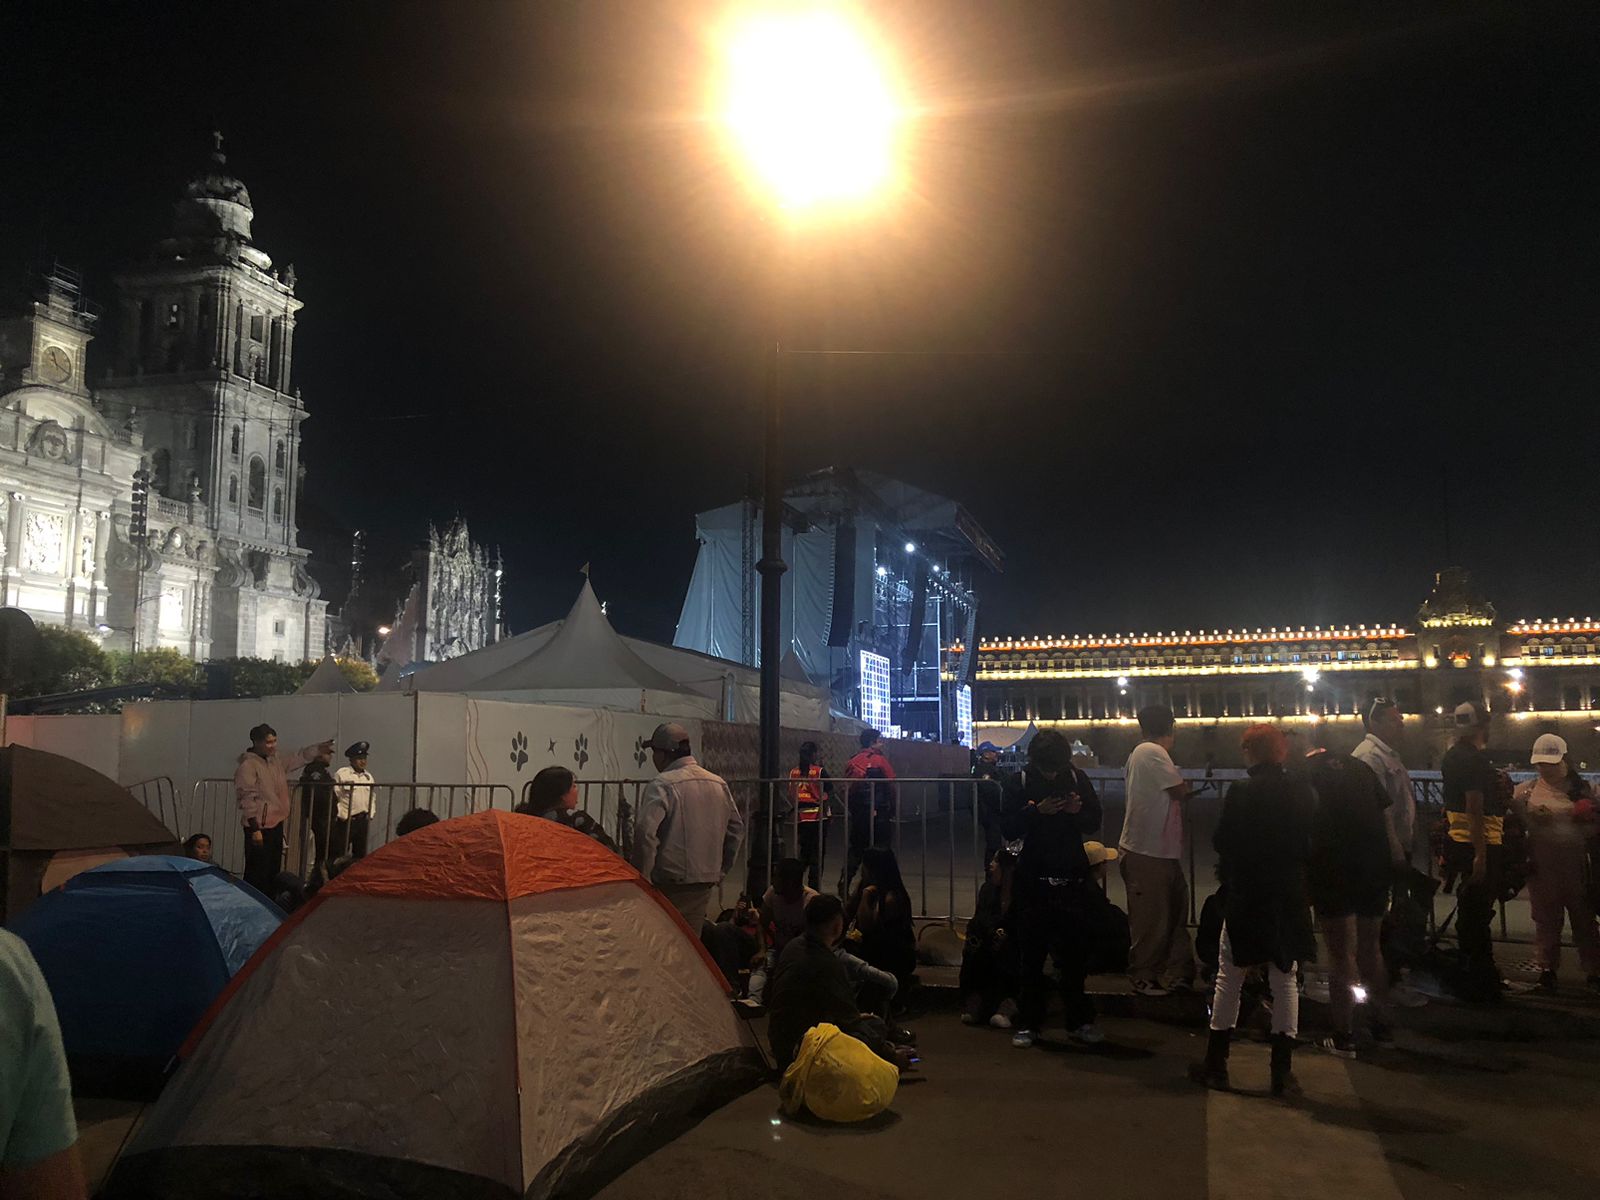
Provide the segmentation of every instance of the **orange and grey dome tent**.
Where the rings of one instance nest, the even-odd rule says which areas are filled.
[[[236,977],[190,1038],[177,1068],[103,1193],[113,1197],[231,1197],[542,1198],[584,1194],[708,1110],[759,1082],[762,1068],[748,1028],[734,1013],[723,977],[682,919],[636,871],[599,844],[552,821],[495,810],[437,823],[389,843],[346,870],[284,924]]]
[[[59,885],[74,874],[115,858],[148,853],[177,853],[177,839],[153,813],[113,780],[90,767],[59,755],[22,746],[0,747],[0,920],[10,921],[20,915],[44,890]]]

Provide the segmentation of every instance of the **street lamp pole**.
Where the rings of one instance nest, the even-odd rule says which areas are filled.
[[[881,190],[892,173],[899,105],[870,38],[842,8],[761,4],[736,13],[725,38],[720,105],[730,140],[761,189],[776,203],[780,245],[774,274],[766,387],[761,576],[759,775],[773,781],[780,771],[780,673],[784,656],[781,589],[786,568],[782,543],[784,490],[782,404],[782,359],[795,221],[815,215],[818,207],[856,203]]]
[[[780,676],[782,657],[782,581],[787,569],[782,548],[783,484],[782,409],[782,351],[781,330],[775,327],[767,367],[764,472],[762,512],[762,555],[757,568],[761,578],[761,598],[759,652],[760,711],[759,778],[775,780],[780,769]],[[775,325],[782,306],[775,305]]]

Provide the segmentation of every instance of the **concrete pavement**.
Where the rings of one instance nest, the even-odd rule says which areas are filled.
[[[772,1088],[746,1095],[619,1177],[599,1194],[605,1200],[835,1200],[924,1200],[928,1197],[1211,1197],[1232,1200],[1298,1200],[1592,1197],[1600,1192],[1600,1145],[1594,1126],[1600,1041],[1514,1043],[1455,1041],[1402,1032],[1398,1049],[1349,1063],[1308,1048],[1296,1060],[1306,1098],[1292,1106],[1267,1098],[1267,1047],[1251,1040],[1235,1045],[1232,1067],[1238,1094],[1218,1095],[1194,1087],[1184,1073],[1203,1045],[1197,1029],[1148,1019],[1107,1017],[1108,1046],[1090,1052],[1052,1040],[1031,1051],[1014,1050],[1003,1032],[962,1027],[951,1012],[916,1021],[924,1062],[922,1080],[903,1085],[891,1112],[868,1128],[833,1128],[781,1116]]]

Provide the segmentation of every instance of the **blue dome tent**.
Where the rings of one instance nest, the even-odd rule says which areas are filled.
[[[174,856],[152,855],[117,860],[79,874],[41,898],[11,927],[28,945],[50,986],[77,1090],[94,1094],[144,1094],[159,1089],[164,1070],[189,1032],[235,974],[282,922],[284,914],[261,894],[211,864]]]

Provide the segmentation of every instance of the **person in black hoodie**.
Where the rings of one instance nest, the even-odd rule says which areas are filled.
[[[1070,1038],[1082,1044],[1095,1045],[1105,1041],[1084,988],[1090,947],[1086,916],[1091,903],[1092,871],[1082,844],[1085,836],[1098,830],[1102,819],[1101,803],[1088,777],[1072,765],[1070,744],[1059,731],[1039,731],[1030,745],[1027,769],[1007,780],[1002,815],[1007,839],[1024,838],[1016,869],[1016,897],[1019,908],[1021,994],[1017,1029],[1011,1042],[1020,1049],[1034,1046],[1048,1007],[1048,987],[1044,972],[1046,959],[1054,957],[1060,969],[1060,989]]]
[[[1355,1058],[1354,1020],[1358,1005],[1363,1005],[1373,1039],[1381,1048],[1394,1046],[1387,1010],[1387,977],[1380,953],[1380,933],[1394,878],[1387,813],[1392,801],[1374,771],[1352,756],[1317,749],[1306,757],[1307,775],[1317,797],[1309,869],[1310,889],[1330,967],[1330,1011],[1335,1032],[1319,1044],[1330,1053],[1345,1059]]]
[[[1307,886],[1307,871],[1315,796],[1309,784],[1283,770],[1289,748],[1282,732],[1272,725],[1258,724],[1247,727],[1240,741],[1249,777],[1232,785],[1227,792],[1214,838],[1219,879],[1225,890],[1219,958],[1206,1058],[1190,1070],[1195,1081],[1215,1090],[1229,1090],[1227,1062],[1232,1031],[1238,1019],[1244,980],[1251,967],[1266,965],[1272,994],[1271,1090],[1274,1097],[1299,1094],[1291,1066],[1298,1021],[1297,963],[1316,954]]]

